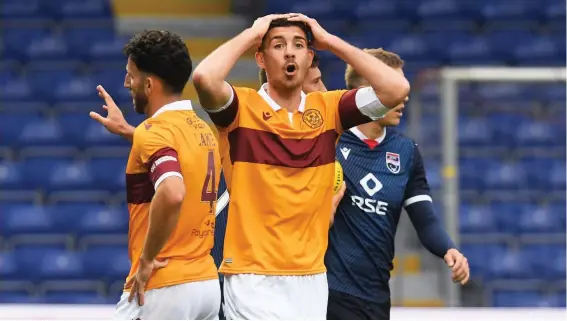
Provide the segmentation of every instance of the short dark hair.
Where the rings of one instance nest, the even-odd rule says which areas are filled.
[[[262,39],[262,43],[258,49],[258,51],[262,51],[264,48],[266,38],[270,30],[274,28],[281,27],[285,27],[296,26],[300,28],[305,33],[307,42],[309,47],[312,42],[313,38],[311,28],[306,24],[300,21],[290,21],[285,18],[281,18],[272,21],[266,33]]]
[[[124,48],[123,52],[127,56],[134,62],[140,71],[152,74],[163,80],[173,93],[178,94],[182,92],[188,81],[192,72],[192,62],[186,45],[182,39],[177,35],[168,31],[158,30],[144,30],[144,31],[132,37]]]
[[[261,84],[263,84],[267,82],[267,75],[265,70],[260,68],[259,77]],[[320,60],[317,54],[315,52],[313,58],[310,68],[315,68],[319,67],[320,61]]]

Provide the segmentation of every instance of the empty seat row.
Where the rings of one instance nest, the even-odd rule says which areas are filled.
[[[543,238],[548,233],[565,233],[565,203],[561,202],[545,205],[515,202],[503,203],[502,202],[489,205],[479,205],[461,204],[460,211],[460,221],[459,219],[461,233],[510,233],[514,234],[529,233],[541,233]]]
[[[484,244],[463,244],[461,247],[462,251],[467,258],[471,268],[472,278],[501,279],[513,279],[517,278],[534,279],[546,278],[551,279],[565,280],[566,268],[565,243],[553,245],[546,244],[544,245],[527,245],[517,249],[508,247],[504,245]]]
[[[129,215],[126,207],[110,207],[94,203],[78,203],[67,203],[62,205],[44,206],[38,206],[23,204],[13,204],[7,205],[0,203],[0,208],[3,214],[0,218],[0,230],[5,238],[21,233],[60,234],[72,233],[78,235],[109,233],[116,234],[127,234]]]
[[[354,19],[378,19],[383,18],[390,19],[396,17],[406,17],[416,19],[442,19],[458,17],[471,17],[481,21],[494,20],[519,20],[530,19],[551,20],[560,20],[565,17],[564,7],[566,1],[558,0],[548,0],[536,3],[528,0],[495,2],[490,0],[474,1],[442,0],[402,0],[398,1],[380,0],[357,0],[346,2],[339,0],[316,0],[300,1],[296,0],[283,2],[276,0],[267,0],[266,11],[270,13],[277,12],[299,12],[319,18],[348,17]]]
[[[38,115],[18,114],[5,114],[0,117],[0,146],[9,146],[22,148],[28,146],[75,146],[79,147],[92,146],[103,146],[116,145],[123,146],[128,144],[124,139],[107,131],[103,126],[89,117],[87,109],[82,113],[71,113],[55,118],[46,119]],[[130,124],[137,127],[145,117],[133,113],[125,115]],[[97,106],[101,105],[94,105],[91,110],[103,113],[102,109]]]
[[[74,18],[105,18],[111,16],[111,0],[51,0],[47,1],[37,0],[3,0],[0,4],[0,17],[4,19],[25,18],[53,18],[57,19]]]
[[[38,246],[18,249],[8,252],[0,252],[0,276],[6,280],[26,280],[37,281],[65,279],[87,279],[104,278],[110,283],[120,280],[124,280],[130,271],[130,265],[127,248],[109,247],[88,249],[84,251],[75,252]]]
[[[564,290],[559,292],[545,293],[538,291],[525,291],[503,290],[496,290],[491,294],[492,298],[492,306],[496,307],[511,308],[515,308],[520,307],[525,308],[529,307],[538,308],[556,308],[565,307],[566,301],[566,295]]]

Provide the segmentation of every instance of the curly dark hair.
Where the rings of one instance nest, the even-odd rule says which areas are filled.
[[[144,31],[132,37],[123,49],[124,54],[132,60],[140,71],[152,74],[157,76],[164,81],[173,93],[178,94],[182,92],[188,81],[192,72],[192,62],[187,47],[182,39],[177,35],[168,31],[158,30],[144,30]]]
[[[279,18],[281,19],[276,19],[271,22],[269,27],[267,31],[262,40],[262,42],[257,51],[262,51],[264,48],[266,38],[270,30],[277,27],[285,27],[296,26],[300,28],[305,33],[308,44],[309,47],[312,43],[313,38],[311,28],[306,24],[300,21],[289,21],[285,18]]]

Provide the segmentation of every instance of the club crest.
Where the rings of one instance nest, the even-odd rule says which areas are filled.
[[[324,120],[320,112],[316,109],[309,109],[304,112],[303,117],[303,122],[310,127],[310,128],[315,129],[323,125]]]
[[[386,165],[388,169],[389,170],[393,173],[396,174],[400,172],[400,155],[396,153],[387,152],[386,155]]]

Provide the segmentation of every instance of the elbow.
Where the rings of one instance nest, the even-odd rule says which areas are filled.
[[[198,66],[194,71],[192,77],[194,85],[197,88],[202,88],[206,86],[207,81],[207,77],[206,72],[203,71],[202,68],[198,68],[201,66]]]
[[[167,203],[172,207],[181,207],[185,197],[185,189],[183,186],[183,188],[169,193],[165,196],[166,200]]]
[[[377,93],[381,100],[384,105],[393,108],[403,103],[409,95],[410,91],[410,83],[405,77],[400,75],[396,80],[390,81],[390,85],[387,91],[383,90],[379,93]]]

